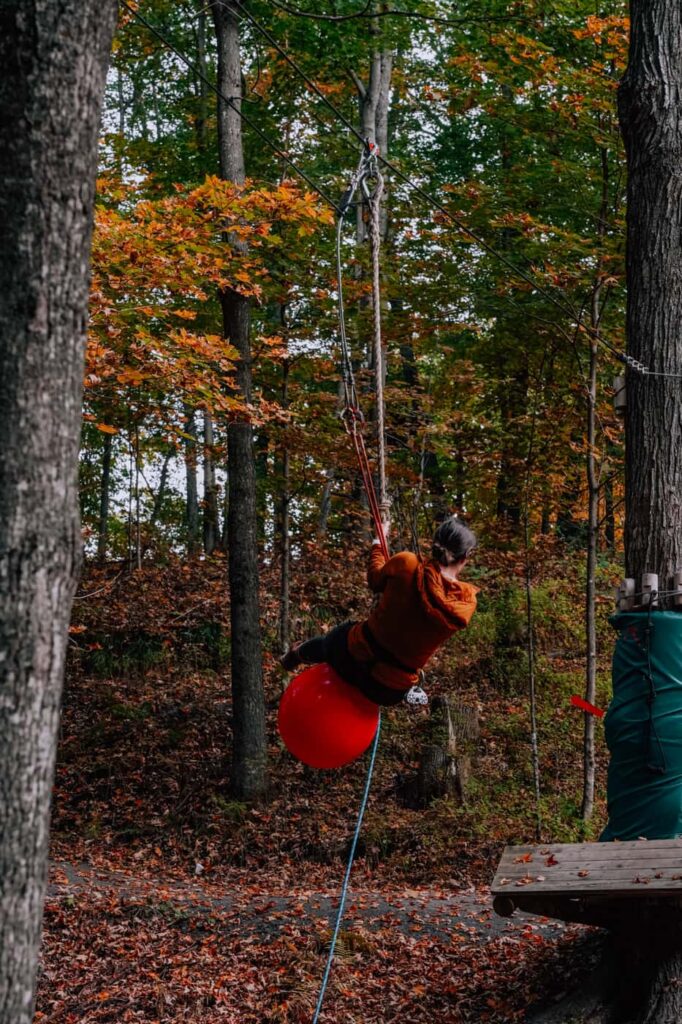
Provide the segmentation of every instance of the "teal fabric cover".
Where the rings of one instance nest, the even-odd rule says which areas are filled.
[[[682,613],[667,611],[617,613],[610,621],[618,633],[612,664],[613,696],[605,718],[606,741],[611,755],[607,787],[609,822],[601,837],[601,841],[676,838],[682,836]]]

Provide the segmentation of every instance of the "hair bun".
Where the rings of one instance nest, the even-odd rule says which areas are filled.
[[[433,557],[437,559],[442,565],[447,565],[453,562],[458,562],[466,557],[476,547],[476,538],[474,533],[470,530],[455,516],[451,516],[440,524],[433,539],[432,546]]]

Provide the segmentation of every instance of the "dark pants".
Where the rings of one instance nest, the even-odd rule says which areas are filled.
[[[359,689],[368,699],[381,706],[390,706],[398,704],[403,700],[406,691],[395,690],[382,684],[371,676],[371,663],[362,663],[353,658],[348,649],[348,633],[355,624],[352,620],[335,627],[326,634],[314,637],[304,642],[298,649],[298,654],[306,664],[328,663],[345,681]]]

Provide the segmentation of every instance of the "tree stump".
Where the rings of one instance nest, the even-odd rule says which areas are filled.
[[[407,806],[415,808],[426,808],[436,799],[447,797],[454,798],[458,804],[465,804],[468,784],[472,774],[477,744],[480,734],[477,708],[465,704],[458,698],[452,699],[446,695],[434,698],[431,704],[431,713],[424,730],[424,736],[417,774],[399,782],[398,790],[402,802]]]

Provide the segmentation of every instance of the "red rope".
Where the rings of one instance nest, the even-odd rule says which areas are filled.
[[[356,410],[347,407],[345,419],[346,428],[352,439],[362,477],[363,485],[368,501],[370,512],[384,557],[388,560],[390,556],[382,521],[380,508],[363,436],[358,427],[358,414]]]

